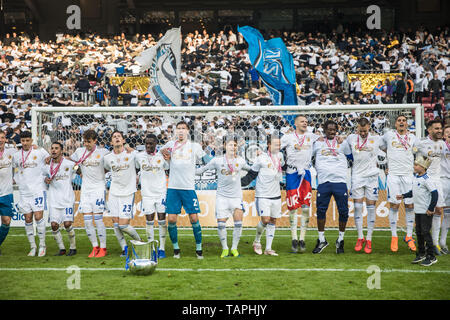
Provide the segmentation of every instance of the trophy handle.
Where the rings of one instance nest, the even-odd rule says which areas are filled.
[[[157,240],[153,240],[149,242],[151,245],[151,260],[156,262],[157,264],[158,260],[158,255],[157,250],[159,247],[159,241]],[[155,246],[155,242],[156,244],[156,249]]]

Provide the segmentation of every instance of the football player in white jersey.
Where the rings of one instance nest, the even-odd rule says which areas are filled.
[[[448,248],[446,244],[447,236],[450,225],[450,125],[446,125],[444,129],[444,141],[445,145],[443,154],[443,158],[441,160],[441,183],[443,194],[444,199],[443,218],[441,227],[440,246],[442,254],[449,254]]]
[[[74,218],[74,208],[75,196],[72,185],[73,168],[75,164],[73,161],[66,159],[63,155],[63,145],[59,142],[54,142],[51,146],[51,157],[50,164],[44,167],[45,182],[48,186],[48,196],[49,218],[54,238],[59,248],[59,251],[56,256],[66,255],[66,251],[59,226],[63,223],[69,237],[70,247],[67,256],[71,256],[76,254],[76,247],[75,232],[72,225]]]
[[[446,145],[442,138],[443,129],[441,120],[436,119],[428,122],[427,125],[428,136],[420,141],[418,145],[418,154],[428,158],[432,161],[427,171],[427,175],[432,179],[438,190],[438,201],[432,219],[432,236],[435,254],[436,255],[441,255],[441,249],[439,245],[439,234],[441,227],[441,219],[443,211],[444,205],[445,207],[443,190],[441,182],[441,162],[444,156],[444,152]]]
[[[286,174],[286,201],[289,212],[292,244],[292,251],[295,252],[305,252],[306,248],[305,239],[310,213],[310,202],[312,197],[311,178],[310,170],[313,144],[320,136],[307,132],[308,122],[307,117],[300,115],[295,118],[295,132],[284,135],[281,139],[281,149],[286,148],[286,161],[287,165]],[[300,231],[300,241],[297,237],[297,229],[298,219],[297,212],[299,208],[302,208],[300,218],[301,222]]]
[[[380,136],[375,136],[370,134],[370,123],[367,118],[360,118],[358,122],[356,134],[352,134],[347,137],[347,142],[351,148],[353,159],[351,174],[351,187],[350,196],[354,202],[354,218],[355,224],[358,234],[358,239],[355,247],[355,251],[361,251],[364,245],[364,252],[368,254],[372,252],[372,235],[376,218],[375,209],[375,205],[378,198],[378,181],[379,171],[377,167],[377,156],[379,152]],[[363,218],[362,214],[364,197],[366,201],[367,215],[367,235],[365,240],[363,233]]]
[[[222,156],[217,156],[210,161],[207,165],[197,169],[195,174],[199,175],[208,170],[215,170],[218,176],[215,209],[215,213],[218,224],[218,233],[222,248],[221,258],[227,257],[230,252],[227,242],[227,236],[226,223],[229,217],[233,217],[234,224],[232,245],[231,250],[231,255],[235,257],[239,257],[238,246],[242,231],[242,223],[244,211],[241,184],[241,178],[240,174],[241,170],[249,171],[250,169],[245,160],[237,155],[238,141],[236,137],[225,137],[225,154]]]
[[[415,176],[409,192],[401,195],[396,195],[397,199],[402,199],[412,197],[414,198],[414,202],[417,242],[416,258],[412,262],[414,265],[419,263],[423,266],[430,266],[438,261],[434,254],[434,248],[432,238],[430,232],[433,217],[433,213],[438,200],[438,191],[434,181],[427,175],[427,169],[431,164],[432,160],[421,155],[418,154],[414,162],[414,168]]]
[[[391,242],[391,251],[398,252],[398,245],[397,224],[399,207],[402,201],[397,199],[395,195],[407,193],[410,190],[413,179],[413,165],[414,157],[413,153],[417,152],[418,140],[414,134],[408,132],[407,118],[403,115],[398,115],[395,121],[395,130],[388,131],[382,137],[380,147],[387,155],[388,172],[387,181],[388,201],[390,205],[389,218],[392,237]],[[416,251],[415,241],[412,237],[415,216],[414,211],[414,206],[412,198],[403,199],[405,207],[407,235],[404,239],[411,251]]]
[[[13,155],[18,151],[14,148],[6,148],[6,133],[0,130],[0,214],[1,218],[0,237],[0,247],[9,233],[11,218],[13,215],[13,207],[14,203],[13,198]]]
[[[264,255],[279,256],[272,248],[272,243],[275,235],[276,223],[277,219],[281,217],[281,209],[282,209],[280,184],[282,177],[282,168],[284,164],[283,156],[280,150],[281,143],[280,138],[276,135],[267,136],[267,152],[260,154],[255,160],[246,176],[241,179],[242,186],[248,186],[256,177],[255,194],[255,202],[257,211],[261,219],[257,226],[256,235],[253,244],[254,252],[259,255],[263,254],[260,240],[265,229],[266,231],[266,245]]]
[[[113,151],[104,156],[104,167],[107,171],[111,171],[111,182],[108,199],[108,208],[112,217],[115,234],[122,249],[122,257],[126,257],[128,248],[124,236],[124,232],[130,236],[135,240],[141,241],[140,237],[134,228],[130,225],[130,221],[133,217],[134,202],[135,192],[137,191],[136,184],[136,158],[137,152],[127,153],[124,147],[125,140],[121,131],[114,131],[111,137],[111,143],[113,147]]]
[[[336,242],[336,254],[344,253],[344,237],[346,225],[348,218],[348,190],[346,182],[347,178],[347,170],[348,166],[347,157],[351,155],[350,147],[346,139],[340,144],[336,136],[338,127],[336,122],[328,119],[323,125],[325,137],[322,141],[315,141],[313,149],[313,156],[315,156],[315,166],[318,177],[317,200],[317,221],[319,238],[313,251],[313,254],[321,253],[328,245],[324,234],[326,219],[326,214],[332,195],[334,198],[338,207],[339,217],[339,236]]]
[[[166,209],[168,224],[168,232],[174,248],[174,258],[179,259],[181,256],[178,242],[177,221],[177,217],[183,207],[188,215],[192,226],[196,245],[196,255],[198,259],[203,259],[201,226],[197,216],[200,212],[199,202],[195,190],[195,174],[196,162],[202,160],[206,162],[205,153],[200,144],[190,141],[189,134],[189,126],[185,121],[179,121],[176,126],[176,139],[168,142],[162,147],[161,151],[166,161],[169,161],[170,168],[169,179],[166,201]]]
[[[103,219],[103,213],[105,209],[106,194],[105,179],[105,173],[103,161],[105,155],[109,153],[107,149],[97,146],[98,134],[93,130],[88,130],[83,133],[83,142],[84,146],[77,149],[71,156],[71,160],[75,162],[75,171],[81,168],[82,182],[80,200],[78,211],[84,215],[84,222],[87,235],[93,247],[91,252],[88,257],[103,257],[107,254],[106,245],[106,228]],[[97,229],[100,245],[98,244],[96,232],[93,220],[94,219]]]
[[[161,153],[157,151],[156,147],[158,142],[157,136],[153,134],[148,134],[145,139],[146,150],[137,154],[136,159],[136,167],[140,169],[141,201],[141,211],[146,215],[146,230],[148,241],[154,241],[154,226],[155,212],[157,215],[159,230],[159,239],[158,258],[165,258],[165,243],[167,231],[165,207],[166,185],[167,184],[165,170],[169,170],[169,165],[164,159]]]
[[[25,215],[25,229],[31,248],[28,256],[36,256],[36,245],[33,224],[33,215],[36,222],[36,228],[40,242],[38,256],[45,256],[46,252],[45,237],[46,227],[46,223],[43,217],[43,212],[46,207],[46,186],[44,181],[43,168],[45,164],[45,159],[49,156],[48,152],[41,148],[35,150],[32,146],[32,136],[30,131],[25,131],[20,134],[20,139],[22,146],[22,150],[16,152],[13,157],[13,166],[15,170],[14,178],[19,188],[20,199],[18,203],[19,211]]]

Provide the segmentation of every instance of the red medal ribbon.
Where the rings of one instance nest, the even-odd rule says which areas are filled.
[[[397,133],[399,132],[396,132],[396,134],[398,138],[401,143],[405,148],[405,150],[408,150],[407,134],[405,140]]]
[[[2,159],[5,149],[5,147],[2,152],[0,154],[0,159]]]
[[[277,160],[278,161],[274,161],[274,160],[270,151],[268,153],[272,163],[275,166],[273,167],[277,167],[278,172],[282,171],[280,158],[279,160],[278,157],[275,156],[275,157]]]
[[[231,172],[232,174],[234,171],[233,166],[229,164],[231,163],[228,162],[228,158],[225,156],[227,155],[224,156],[226,161],[227,165]]]
[[[302,146],[304,143],[306,137],[307,136],[303,135],[303,139],[301,141],[300,139],[296,132],[294,132],[296,136],[299,143],[299,147],[303,147]]]
[[[30,149],[30,150],[25,158],[25,161],[24,158],[23,148],[22,150],[22,168],[25,168],[25,164],[28,158],[31,153],[32,149]]]
[[[53,165],[53,159],[51,160],[50,167],[50,179],[52,180],[55,176],[59,170],[60,167],[62,163],[64,158],[62,156],[61,159],[56,168],[54,170]]]
[[[178,149],[184,146],[187,142],[187,139],[185,142],[178,146],[177,147],[178,141],[175,141],[174,147],[173,147],[171,151],[174,152]]]
[[[93,150],[89,152],[89,155],[88,153],[86,157],[85,155],[87,151],[87,148],[85,151],[83,154],[83,155],[77,163],[76,161],[76,165],[80,165],[79,164],[84,162],[87,158],[89,158],[96,149],[96,145]]]
[[[360,150],[361,151],[364,146],[367,142],[368,141],[368,137],[366,137],[365,141],[361,144],[363,145],[359,145],[359,136],[358,134],[357,141],[357,150]]]
[[[327,138],[325,138],[325,141],[328,146],[331,150],[331,151],[335,157],[336,155],[337,157],[337,154],[335,150],[336,142],[336,138],[333,139],[332,144],[331,146]]]

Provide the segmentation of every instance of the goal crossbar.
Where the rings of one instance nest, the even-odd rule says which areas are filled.
[[[414,111],[415,129],[415,133],[418,138],[422,138],[424,123],[424,114],[423,107],[419,104],[373,104],[369,105],[366,104],[362,105],[338,105],[302,106],[298,105],[294,106],[209,106],[163,107],[155,106],[157,107],[33,107],[31,111],[32,121],[32,131],[33,139],[37,139],[38,119],[38,113],[42,113],[47,112],[56,113],[60,112],[65,113],[83,113],[87,114],[104,113],[138,113],[142,114],[175,113],[185,112],[186,114],[193,113],[227,113],[234,112],[238,113],[243,112],[251,113],[270,114],[286,112],[290,112],[307,113],[316,111],[321,113],[326,112],[346,113],[357,112],[400,110],[401,109]]]

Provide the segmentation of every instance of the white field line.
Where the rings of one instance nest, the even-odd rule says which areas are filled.
[[[367,273],[367,269],[350,269],[328,268],[225,268],[200,268],[196,269],[192,268],[157,268],[157,271],[172,272],[248,272],[256,272],[254,271],[265,272],[281,271],[288,272],[362,272]],[[399,269],[385,269],[379,270],[383,273],[433,273],[450,274],[450,270],[421,270]],[[67,268],[0,268],[0,271],[67,271]],[[125,268],[79,268],[80,271],[125,271]]]

